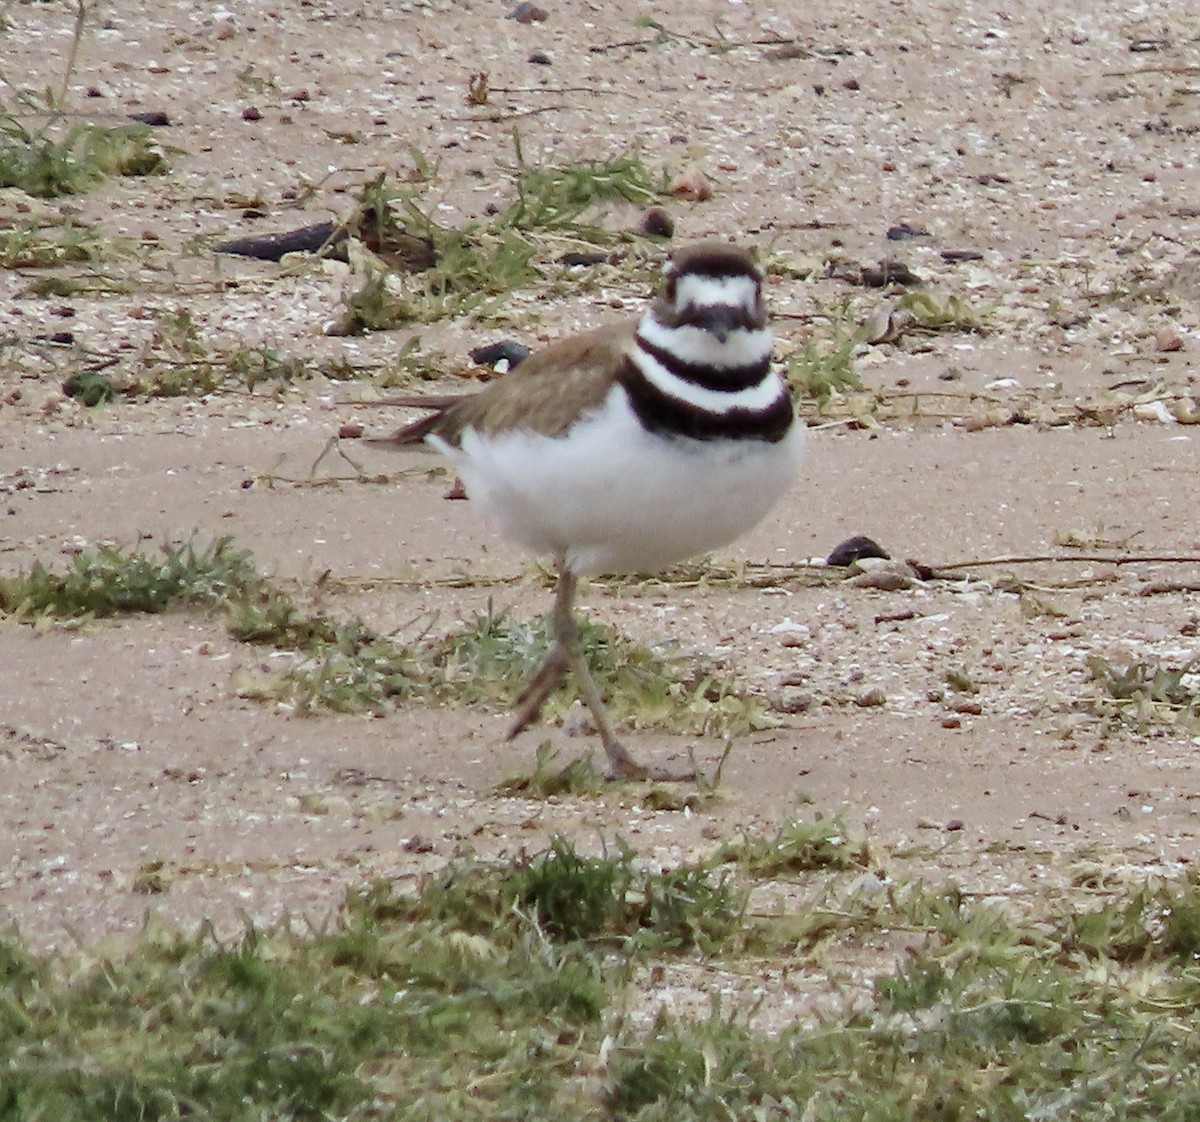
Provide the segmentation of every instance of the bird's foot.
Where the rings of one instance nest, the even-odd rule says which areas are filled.
[[[528,681],[516,701],[514,719],[505,739],[511,741],[537,719],[544,703],[561,682],[569,666],[569,656],[560,644],[556,644],[538,669]]]
[[[659,782],[694,782],[698,779],[695,769],[684,772],[671,772],[667,770],[647,767],[637,762],[623,745],[614,738],[604,740],[603,745],[610,763],[610,769],[606,778],[611,782],[647,780]]]
[[[604,743],[604,748],[610,763],[610,768],[606,778],[611,782],[630,780],[642,780],[650,777],[650,772],[642,765],[637,762],[620,743],[614,740],[610,743]]]

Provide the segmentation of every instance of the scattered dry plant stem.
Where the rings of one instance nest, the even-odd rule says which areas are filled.
[[[1044,554],[1040,555],[1022,555],[963,561],[942,565],[930,566],[936,576],[965,569],[1051,563],[1085,563],[1121,566],[1135,564],[1200,564],[1200,554],[1132,554],[1116,555],[1094,554]]]
[[[546,94],[561,95],[571,93],[581,93],[591,95],[597,93],[596,87],[580,87],[562,86],[558,87],[526,86],[491,86],[490,92],[512,94]],[[617,93],[627,96],[638,96],[636,90],[615,86],[604,89],[605,96]]]
[[[457,123],[482,124],[486,123],[497,124],[536,116],[548,113],[565,111],[568,107],[563,104],[559,103],[550,105],[528,109],[508,111],[507,112],[497,111],[481,115],[475,115],[463,117],[450,117],[445,119]]]
[[[1146,596],[1180,593],[1200,592],[1200,581],[1156,581],[1143,586],[1139,591],[1139,595]]]
[[[65,104],[76,64],[80,45],[84,31],[88,9],[85,0],[75,0],[75,14],[73,31],[58,97],[57,102],[60,110]]]
[[[1113,78],[1121,78],[1136,77],[1143,74],[1161,73],[1176,74],[1200,74],[1200,65],[1192,64],[1163,64],[1161,65],[1149,66],[1130,70],[1105,72],[1103,76]]]

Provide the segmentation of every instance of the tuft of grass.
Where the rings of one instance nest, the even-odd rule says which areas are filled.
[[[945,683],[955,692],[969,694],[976,694],[980,692],[980,688],[964,668],[952,667],[945,671],[944,676]]]
[[[195,1116],[229,1119],[344,1117],[379,1106],[395,1116],[434,1102],[446,1117],[464,1117],[474,1095],[444,1079],[446,1056],[461,1055],[455,1067],[488,1088],[483,1101],[514,1111],[522,1100],[548,1109],[556,1092],[533,1093],[522,1081],[553,1054],[548,1071],[569,1072],[569,1041],[598,1021],[606,997],[595,962],[583,955],[547,956],[501,930],[491,954],[447,924],[400,919],[372,899],[351,900],[337,929],[304,939],[283,928],[247,931],[241,938],[225,943],[204,932],[192,938],[150,929],[128,955],[59,974],[35,962],[4,986],[12,1027],[0,1041],[0,1058],[5,1070],[3,1101],[8,1118],[60,1118],[63,1122]]]
[[[377,387],[392,388],[434,381],[443,376],[452,361],[443,353],[427,351],[423,349],[420,337],[413,335],[388,360],[384,370],[374,376],[372,380]]]
[[[111,257],[128,253],[124,246],[100,237],[92,227],[68,221],[56,226],[42,221],[19,223],[0,231],[0,267],[12,269],[41,269],[76,263],[94,264]],[[69,295],[76,290],[58,293],[41,291],[35,286],[34,293],[40,295]]]
[[[546,851],[499,868],[474,860],[453,865],[424,885],[420,898],[407,914],[452,923],[477,936],[494,932],[497,925],[533,926],[541,937],[559,946],[582,942],[617,945],[631,952],[677,953],[698,949],[707,952],[727,944],[739,931],[746,897],[728,876],[718,876],[702,865],[686,865],[662,872],[643,868],[631,848],[620,843],[596,857],[581,855],[567,838],[554,837]]]
[[[520,148],[519,135],[514,134],[519,170],[516,182],[517,200],[498,215],[494,224],[499,228],[511,228],[534,232],[567,231],[593,239],[601,232],[593,223],[582,223],[583,216],[607,203],[625,202],[641,206],[649,206],[661,201],[667,189],[668,177],[663,173],[656,175],[647,168],[638,150],[619,153],[602,160],[538,167],[527,166]]]
[[[1192,659],[1180,669],[1166,669],[1156,660],[1133,661],[1123,667],[1117,667],[1100,656],[1092,655],[1086,661],[1094,679],[1117,701],[1131,701],[1146,700],[1176,707],[1192,706],[1197,700],[1197,693],[1185,684],[1185,678],[1193,673],[1200,659]]]
[[[858,341],[851,338],[829,346],[808,340],[800,349],[785,358],[785,378],[793,390],[801,397],[823,404],[836,394],[861,390],[863,386],[854,368],[853,360]]]
[[[382,259],[361,246],[351,256],[362,281],[348,293],[343,314],[330,333],[353,334],[493,310],[508,294],[536,283],[545,272],[541,259],[551,245],[560,253],[564,240],[593,247],[611,244],[616,236],[602,227],[597,209],[607,203],[623,202],[647,205],[661,199],[666,177],[652,174],[637,151],[620,153],[603,160],[533,167],[526,164],[516,137],[517,165],[514,178],[515,200],[486,219],[451,228],[438,223],[411,184],[396,184],[381,176],[363,189],[355,215],[346,223],[346,229],[360,233],[366,246],[417,245],[426,248],[430,258],[398,272],[387,271]]]
[[[1126,964],[1150,965],[1175,959],[1181,964],[1194,965],[1200,955],[1200,888],[1187,881],[1179,883],[1141,886],[1127,897],[1109,902],[1096,909],[1069,913],[1064,921],[1070,947],[1077,948],[1094,960],[1111,960]]]
[[[250,555],[233,547],[231,539],[223,537],[200,549],[193,542],[179,547],[163,545],[160,557],[149,557],[107,543],[76,554],[67,573],[57,573],[36,562],[29,571],[14,577],[0,577],[0,611],[23,616],[90,617],[97,618],[134,613],[156,613],[187,604],[216,605],[243,594],[257,579]]]
[[[504,795],[521,795],[538,798],[562,795],[594,795],[604,789],[605,778],[595,769],[590,752],[576,757],[560,767],[553,767],[558,754],[548,740],[538,746],[533,772],[512,775],[497,784],[497,793]]]
[[[130,379],[121,390],[124,396],[172,397],[201,395],[218,391],[232,383],[243,384],[251,391],[262,382],[288,380],[298,367],[285,363],[273,349],[266,348],[221,353],[207,345],[189,310],[161,311],[156,320],[152,338],[144,357],[145,372]]]
[[[230,606],[228,625],[232,637],[241,641],[296,653],[296,659],[286,670],[238,679],[237,687],[240,694],[265,700],[287,701],[303,714],[323,709],[335,712],[385,712],[398,701],[428,692],[428,684],[412,650],[377,632],[357,617],[346,620],[304,613],[288,594],[265,585],[256,595],[242,598]]]
[[[110,128],[88,123],[75,124],[64,131],[55,127],[55,120],[39,131],[28,130],[12,113],[0,113],[0,188],[17,188],[36,197],[52,198],[82,193],[103,179],[112,176],[142,176],[162,174],[168,169],[166,154],[147,126],[138,123]]]
[[[378,633],[357,618],[339,620],[303,612],[288,594],[272,586],[257,570],[249,553],[234,548],[230,538],[219,538],[206,547],[164,545],[157,556],[149,556],[106,543],[75,555],[67,572],[56,572],[39,563],[23,574],[0,578],[0,612],[28,618],[51,617],[77,620],[138,613],[157,613],[193,605],[223,610],[229,632],[238,641],[295,652],[296,660],[285,670],[238,681],[238,689],[247,696],[287,701],[303,712],[325,709],[339,712],[387,710],[397,700],[431,692],[414,654],[407,648]]]
[[[473,222],[460,229],[440,225],[418,204],[418,197],[410,187],[393,185],[382,176],[364,189],[355,215],[346,226],[354,230],[367,221],[373,245],[416,243],[428,247],[430,259],[414,271],[391,272],[382,259],[361,245],[352,249],[351,260],[361,281],[349,291],[341,317],[329,332],[335,335],[350,335],[467,314],[495,299],[531,282],[537,275],[532,263],[537,247],[516,230]]]
[[[838,816],[816,815],[811,822],[794,819],[783,823],[771,837],[752,837],[744,835],[740,840],[727,843],[719,849],[715,859],[719,862],[734,862],[744,871],[757,877],[771,878],[822,870],[843,870],[868,867],[870,859],[866,841],[849,839],[843,820]]]
[[[1149,724],[1166,719],[1194,725],[1200,717],[1200,695],[1196,688],[1196,668],[1200,663],[1200,658],[1190,660],[1180,669],[1165,668],[1157,659],[1135,660],[1124,666],[1116,666],[1097,654],[1086,658],[1087,667],[1105,694],[1093,701],[1092,708],[1101,716],[1118,715],[1139,724]]]
[[[584,619],[579,625],[581,641],[593,675],[615,717],[639,727],[669,727],[710,734],[736,734],[766,726],[768,716],[760,700],[742,693],[731,679],[717,672],[686,666],[683,659],[667,656]],[[508,703],[546,656],[552,643],[549,619],[528,623],[489,613],[441,641],[430,654],[440,676],[442,695],[466,703]],[[579,697],[577,685],[569,675],[560,689],[547,703],[546,712],[561,718]]]
[[[312,374],[314,370],[306,360],[284,356],[271,346],[227,349],[213,348],[203,337],[189,310],[165,310],[157,316],[152,337],[136,360],[137,370],[124,370],[107,361],[100,370],[81,370],[66,380],[63,391],[91,406],[119,398],[200,396],[236,388],[253,392],[264,384],[279,389]]]
[[[910,318],[914,326],[927,332],[956,331],[986,333],[991,308],[977,308],[960,296],[936,292],[926,289],[908,289],[896,300],[895,307],[898,312]]]
[[[409,649],[386,638],[377,636],[357,619],[338,625],[335,641],[307,652],[284,676],[288,695],[301,713],[320,708],[338,712],[363,712],[384,713],[393,708],[396,702],[427,695],[428,690],[416,657]]]

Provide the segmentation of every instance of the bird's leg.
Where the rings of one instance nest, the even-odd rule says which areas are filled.
[[[577,680],[583,699],[594,719],[605,751],[610,760],[610,778],[643,778],[647,774],[645,768],[638,764],[618,739],[610,722],[601,694],[592,677],[582,647],[573,613],[573,604],[576,581],[575,574],[563,564],[560,570],[558,593],[554,610],[553,625],[557,648],[561,648]]]
[[[515,717],[505,739],[512,740],[536,720],[546,700],[562,681],[570,664],[568,653],[560,638],[557,623],[553,632],[554,641],[546,657],[539,667],[527,681],[515,703],[516,711]],[[564,588],[564,580],[567,570],[565,556],[559,555],[556,559],[559,576],[556,594],[556,620],[558,611],[557,604],[566,595],[570,612],[570,600],[573,594],[573,577],[570,588]]]
[[[556,641],[546,658],[526,683],[516,701],[516,714],[505,739],[512,740],[531,724],[538,716],[545,701],[561,682],[569,666],[569,661],[565,652]]]
[[[610,777],[615,778],[640,778],[647,774],[645,769],[637,763],[617,738],[607,714],[601,694],[592,677],[583,652],[573,614],[573,604],[577,578],[567,565],[564,558],[558,558],[559,574],[552,622],[554,643],[547,657],[525,686],[517,702],[517,715],[507,737],[512,739],[535,719],[543,703],[560,682],[568,667],[574,672],[584,701],[591,713],[610,763]]]

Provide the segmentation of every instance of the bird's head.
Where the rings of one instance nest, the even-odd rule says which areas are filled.
[[[652,311],[661,324],[671,328],[695,328],[708,333],[724,345],[739,331],[754,333],[765,328],[767,318],[763,298],[763,274],[748,252],[732,244],[720,242],[701,242],[676,250],[665,269],[664,278]]]

